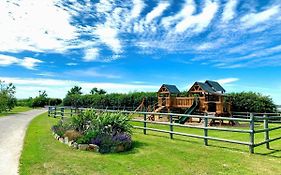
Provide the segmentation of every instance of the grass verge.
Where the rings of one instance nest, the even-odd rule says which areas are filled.
[[[48,118],[47,114],[43,114],[33,120],[29,126],[26,136],[24,146],[20,160],[20,174],[24,175],[53,174],[89,175],[98,174],[281,174],[281,151],[281,141],[275,142],[270,146],[276,150],[266,150],[263,146],[256,149],[257,154],[249,155],[247,146],[242,146],[217,142],[210,142],[210,146],[207,147],[203,145],[203,140],[175,136],[175,139],[171,140],[168,134],[164,134],[152,132],[148,132],[148,135],[143,135],[142,130],[134,130],[133,138],[134,142],[134,148],[130,151],[125,153],[105,154],[100,154],[91,152],[75,150],[55,140],[51,134],[50,127],[59,119]],[[240,136],[229,136],[224,132],[216,132],[217,136],[226,137],[235,137],[240,138]],[[185,129],[186,133],[199,132],[194,130]]]
[[[0,112],[0,117],[10,115],[16,114],[21,112],[25,112],[32,109],[33,108],[21,106],[18,106],[14,108],[10,111],[1,113]]]

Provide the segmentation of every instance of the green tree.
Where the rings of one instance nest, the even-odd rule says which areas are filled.
[[[74,86],[74,87],[70,89],[67,93],[67,95],[82,95],[82,91],[81,93],[82,87],[76,86]]]
[[[14,95],[16,91],[16,90],[15,86],[11,83],[7,84],[3,81],[0,80],[0,112],[7,111],[7,110],[11,110],[16,104],[16,97],[15,99]]]
[[[97,94],[102,95],[108,93],[103,89],[99,89],[95,87],[90,91],[90,94],[95,95],[93,94]]]
[[[276,106],[273,101],[269,96],[265,96],[260,93],[252,92],[242,92],[238,93],[229,93],[227,97],[227,101],[231,103],[232,109],[232,111],[243,112],[261,112],[259,113],[268,112],[276,112]]]
[[[33,99],[32,103],[32,107],[43,107],[48,104],[49,98],[48,100],[48,96],[46,92],[47,91],[39,91],[39,95]]]

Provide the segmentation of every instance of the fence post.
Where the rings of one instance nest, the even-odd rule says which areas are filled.
[[[147,125],[146,120],[147,122],[147,117],[145,113],[144,115],[144,131],[143,131],[146,136],[147,132],[146,134],[146,127]]]
[[[170,115],[170,138],[173,139],[173,117],[174,116]]]
[[[51,113],[51,107],[49,105],[48,110],[48,117],[50,117]]]
[[[71,106],[70,111],[70,115],[72,118],[73,113],[72,115],[73,110]]]
[[[61,115],[63,118],[64,114],[64,107],[61,107]]]
[[[54,118],[56,118],[57,113],[56,109],[57,111],[57,107],[55,105],[54,110]]]
[[[208,138],[207,140],[208,134],[208,128],[207,130],[208,125],[208,121],[207,114],[203,115],[205,116],[204,121],[204,145],[207,146],[208,146]]]
[[[268,116],[266,115],[264,115],[264,129],[268,129]],[[265,139],[264,137],[265,141],[267,141],[269,140],[269,132],[270,131],[266,130],[264,135]],[[269,149],[270,149],[269,142],[266,142],[266,148]]]
[[[250,140],[249,151],[250,153],[254,153],[254,117],[253,113],[250,113]]]

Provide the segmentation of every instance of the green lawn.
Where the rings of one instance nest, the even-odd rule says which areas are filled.
[[[12,109],[12,110],[8,112],[0,113],[0,117],[3,116],[5,116],[15,114],[22,112],[23,112],[33,109],[29,107],[18,106]]]
[[[134,130],[133,138],[134,142],[134,147],[131,151],[124,153],[104,154],[75,150],[55,140],[51,133],[50,128],[58,119],[47,117],[47,114],[43,114],[33,120],[28,129],[20,162],[20,174],[27,175],[50,174],[48,175],[59,174],[71,175],[114,174],[281,174],[281,141],[273,142],[270,146],[275,150],[267,150],[262,146],[255,149],[256,154],[248,154],[248,146],[244,146],[210,141],[210,146],[203,146],[203,140],[188,138],[177,136],[173,140],[169,139],[169,135],[148,131],[148,135],[143,135],[142,130]],[[210,136],[216,136],[224,138],[229,138],[248,141],[248,134],[240,135],[242,134],[223,132],[210,132]],[[202,130],[180,128],[176,128],[177,131],[196,134],[202,134]],[[263,135],[259,134],[256,139],[259,141],[262,140]],[[271,136],[277,136],[280,132],[273,132]]]

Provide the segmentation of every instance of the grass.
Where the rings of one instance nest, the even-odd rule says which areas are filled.
[[[25,175],[30,175],[45,174],[50,175],[61,174],[81,175],[96,174],[270,174],[281,174],[281,141],[273,142],[270,146],[276,150],[268,150],[263,146],[259,147],[255,149],[256,154],[248,154],[248,146],[243,146],[218,142],[214,142],[210,141],[210,146],[204,146],[202,140],[176,136],[174,140],[169,139],[169,135],[165,134],[148,131],[148,135],[143,135],[142,130],[134,130],[133,138],[134,142],[134,148],[130,151],[125,153],[105,154],[100,154],[91,152],[75,150],[55,140],[51,134],[50,127],[59,120],[47,117],[47,114],[43,114],[33,120],[29,126],[25,140],[23,151],[20,160],[20,174]],[[211,132],[209,135],[248,141],[248,134],[242,134],[223,132]],[[178,131],[183,131],[187,133],[202,134],[202,130],[189,129],[183,128],[174,128]],[[256,140],[262,140],[263,135],[258,134]],[[274,137],[278,135],[278,132],[274,132],[270,135]],[[162,129],[167,126],[156,126]]]
[[[25,112],[32,109],[33,108],[22,106],[16,106],[16,107],[11,110],[11,111],[0,113],[0,117],[10,115],[16,114],[21,112]]]

